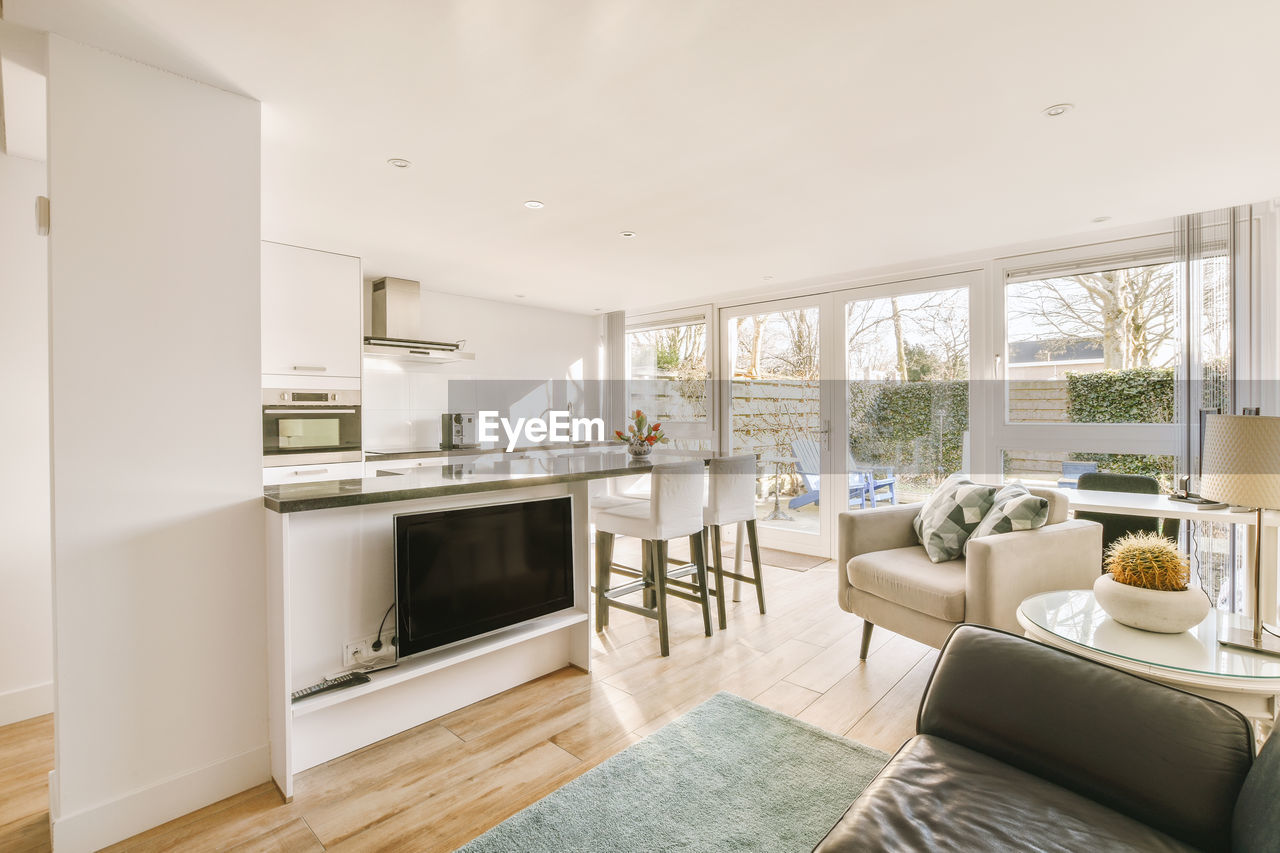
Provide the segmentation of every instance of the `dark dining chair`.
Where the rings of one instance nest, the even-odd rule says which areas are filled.
[[[1099,522],[1103,527],[1103,552],[1115,541],[1128,533],[1145,531],[1158,533],[1177,542],[1180,524],[1177,518],[1160,519],[1151,517],[1081,511],[1077,511],[1074,517]],[[1084,472],[1079,475],[1077,488],[1082,490],[1105,491],[1138,494],[1160,494],[1159,482],[1150,476],[1099,472]]]

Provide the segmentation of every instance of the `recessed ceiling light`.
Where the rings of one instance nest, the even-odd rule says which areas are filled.
[[[636,233],[632,231],[622,231],[619,235],[625,238],[631,238],[636,236]]]
[[[1062,103],[1052,105],[1044,109],[1043,112],[1047,117],[1058,117],[1070,111],[1074,105],[1069,103]]]
[[[392,158],[387,160],[388,165],[401,169],[409,167],[412,163],[406,159],[400,158]]]
[[[1109,216],[1099,216],[1092,219],[1093,223],[1101,223],[1109,221],[1112,218]]]
[[[524,202],[524,207],[531,209],[540,209],[545,206],[543,202],[536,200],[529,200]]]
[[[525,294],[514,294],[515,298],[519,299],[523,299],[525,298]]]

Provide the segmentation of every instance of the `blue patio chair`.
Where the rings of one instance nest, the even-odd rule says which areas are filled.
[[[877,478],[871,470],[856,463],[850,455],[848,459],[849,473],[849,484],[848,499],[851,505],[855,500],[859,508],[865,508],[869,499],[872,508],[876,507],[878,502],[877,495],[878,490],[887,489],[890,504],[896,503],[896,480],[891,469],[884,469],[888,473],[882,478]],[[819,474],[820,470],[820,449],[817,441],[810,439],[799,439],[791,443],[792,455],[798,459],[796,470],[804,485],[806,492],[788,501],[789,508],[795,509],[820,500]]]
[[[1077,488],[1077,483],[1081,474],[1097,472],[1098,466],[1097,461],[1063,461],[1062,466],[1062,476],[1057,482],[1058,488]]]
[[[877,496],[881,489],[887,489],[890,505],[896,505],[896,477],[892,467],[882,466],[878,470],[884,472],[883,478],[876,475],[877,468],[860,464],[850,454],[848,461],[850,471],[858,470],[863,472],[870,485],[868,491],[872,509],[877,507]]]

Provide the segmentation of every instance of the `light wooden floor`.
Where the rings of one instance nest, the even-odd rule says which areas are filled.
[[[857,660],[861,621],[836,607],[833,563],[803,572],[766,567],[767,617],[757,613],[752,588],[744,586],[742,603],[732,604],[728,630],[704,638],[697,606],[674,600],[671,657],[658,657],[655,622],[613,610],[609,629],[597,637],[592,674],[564,669],[298,775],[294,802],[284,805],[271,784],[262,785],[139,835],[110,849],[131,851],[208,850],[266,851],[377,850],[450,851],[720,691],[729,691],[890,753],[913,733],[916,706],[937,653],[933,649],[877,628],[866,664]],[[52,764],[52,724],[47,717],[0,729],[0,851],[48,850],[46,775]]]

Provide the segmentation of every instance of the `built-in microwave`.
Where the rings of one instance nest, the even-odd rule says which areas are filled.
[[[314,390],[264,389],[262,397],[263,407],[263,466],[269,467],[361,461],[361,437],[360,392],[352,390]]]

